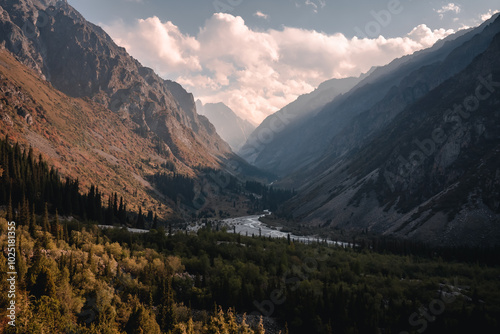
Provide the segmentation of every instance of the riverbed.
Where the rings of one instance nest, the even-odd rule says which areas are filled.
[[[275,238],[288,238],[289,233],[280,231],[279,228],[272,228],[267,226],[258,219],[265,215],[252,215],[250,216],[246,216],[234,218],[227,218],[222,221],[223,225],[227,227],[227,232],[232,233],[233,232],[248,236],[259,236]],[[318,242],[318,236],[299,236],[290,234],[290,239],[295,242],[309,243]],[[326,240],[327,244],[334,244],[345,247],[349,244],[331,240]],[[324,239],[319,239],[320,242],[325,242]]]

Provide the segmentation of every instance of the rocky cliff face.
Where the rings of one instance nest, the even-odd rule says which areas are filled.
[[[197,115],[193,96],[185,91],[179,84],[163,79],[128,55],[125,49],[118,47],[102,29],[88,22],[65,1],[45,0],[1,0],[0,5],[0,41],[25,64],[36,70],[42,77],[47,79],[56,88],[70,96],[89,98],[106,106],[143,136],[159,139],[183,163],[189,166],[194,166],[200,163],[215,166],[231,152],[230,148],[217,134],[213,126],[203,117]]]

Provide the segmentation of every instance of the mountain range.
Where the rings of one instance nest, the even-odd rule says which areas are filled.
[[[302,224],[328,230],[343,229],[409,237],[437,244],[458,244],[483,245],[497,243],[500,237],[500,208],[498,200],[500,176],[498,156],[498,95],[499,69],[498,44],[500,37],[500,20],[497,15],[476,28],[454,34],[430,48],[396,60],[386,66],[376,69],[347,93],[338,96],[316,113],[297,122],[289,122],[278,131],[268,127],[259,127],[251,137],[258,138],[268,133],[268,141],[247,142],[243,155],[257,166],[270,170],[282,176],[281,184],[298,187],[298,195],[282,208],[282,214]],[[482,100],[475,97],[475,93],[489,97]],[[468,113],[467,108],[473,108],[475,113]]]
[[[287,219],[287,224],[311,227],[323,232],[345,231],[391,235],[439,244],[492,245],[500,241],[500,149],[499,145],[500,19],[497,15],[475,28],[461,30],[429,48],[395,60],[356,78],[331,79],[265,119],[256,129],[222,103],[204,105],[178,83],[162,78],[132,57],[99,27],[89,22],[65,1],[47,0],[0,0],[0,134],[43,155],[63,176],[78,179],[84,190],[95,184],[104,193],[117,193],[127,201],[130,209],[155,211],[162,217],[191,219],[202,211],[206,214],[242,215],[260,207],[257,201],[265,197],[275,208],[279,204],[270,195],[284,198],[295,195],[276,210],[276,216]],[[270,187],[254,184],[256,180],[263,182],[275,180]],[[294,188],[285,195],[276,188]],[[201,197],[203,205],[192,204]]]

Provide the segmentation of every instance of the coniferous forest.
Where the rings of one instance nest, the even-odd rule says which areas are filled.
[[[124,229],[99,229],[99,223],[133,225],[144,218],[132,216],[116,193],[106,197],[93,186],[86,192],[81,191],[77,180],[61,179],[56,171],[29,149],[25,150],[7,140],[0,141],[0,205],[2,209],[0,224],[2,246],[7,244],[8,222],[15,221],[17,242],[15,248],[17,280],[16,327],[8,326],[5,319],[0,328],[7,333],[399,333],[471,333],[480,325],[483,332],[495,332],[500,318],[500,270],[497,250],[431,248],[425,245],[382,239],[359,240],[346,247],[318,243],[304,244],[291,240],[250,237],[204,228],[195,233],[180,230],[166,234],[163,222],[144,234],[131,233]],[[0,279],[2,291],[8,291],[7,252],[0,253]],[[9,301],[6,294],[1,294],[0,308],[5,314]],[[249,183],[247,190],[257,192]]]

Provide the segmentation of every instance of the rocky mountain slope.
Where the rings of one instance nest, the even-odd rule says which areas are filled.
[[[322,108],[336,97],[347,92],[359,83],[366,75],[366,74],[356,78],[332,79],[324,82],[317,87],[313,92],[299,96],[296,100],[265,119],[250,136],[238,153],[249,162],[265,169],[271,170],[276,173],[287,170],[286,166],[280,167],[283,158],[288,154],[293,154],[294,148],[286,142],[292,138],[301,138],[295,134],[306,121],[313,118]],[[276,152],[280,156],[273,156]]]
[[[88,22],[65,1],[45,0],[2,0],[0,4],[0,41],[25,64],[34,69],[57,89],[72,97],[89,98],[109,108],[143,136],[156,137],[165,150],[169,151],[182,163],[188,166],[198,165],[202,161],[211,166],[220,165],[220,160],[231,153],[229,146],[217,135],[215,129],[206,118],[197,114],[193,96],[176,83],[163,79],[128,55],[125,49],[118,47],[101,28]]]
[[[204,199],[203,204],[192,205],[194,209],[201,209],[209,203],[222,203],[222,197],[228,195],[219,191],[226,186],[218,172],[244,178],[250,174],[259,177],[267,177],[235,155],[207,118],[198,114],[193,96],[178,83],[160,78],[152,69],[144,67],[127,53],[125,49],[117,46],[101,28],[87,21],[65,1],[47,0],[0,0],[0,43],[3,49],[2,84],[6,87],[0,96],[3,100],[0,121],[3,133],[26,147],[32,146],[60,170],[61,175],[79,179],[83,186],[94,184],[106,193],[117,192],[130,204],[129,209],[155,210],[164,218],[176,211],[188,216],[193,213],[180,208],[178,201],[165,198],[152,183],[152,175],[167,175],[180,174],[194,180],[195,194]],[[247,211],[243,205],[239,210]]]
[[[243,119],[236,115],[235,112],[223,103],[208,103],[204,105],[200,100],[196,100],[196,105],[198,114],[206,116],[215,127],[218,133],[231,147],[233,151],[237,152],[247,140],[252,132],[255,130],[255,126],[246,120]]]
[[[433,47],[396,60],[385,66],[376,69],[348,92],[335,98],[312,117],[299,122],[290,122],[286,117],[284,125],[277,131],[270,128],[262,131],[260,136],[257,129],[256,136],[262,139],[248,146],[243,156],[258,167],[272,171],[281,176],[285,176],[305,168],[308,172],[297,175],[296,180],[303,180],[322,159],[326,155],[338,157],[356,148],[363,143],[367,136],[379,130],[407,106],[420,98],[441,83],[467,66],[473,58],[485,50],[495,33],[495,27],[487,28],[493,19],[474,29],[460,32],[437,43]],[[371,110],[370,118],[360,114]],[[472,38],[480,33],[480,38]]]
[[[364,144],[340,157],[336,153],[337,143],[332,141],[329,152],[312,172],[318,175],[304,185],[298,196],[284,209],[291,210],[295,218],[305,223],[331,228],[343,228],[360,231],[364,230],[413,238],[437,244],[454,245],[458,244],[483,245],[497,244],[500,239],[500,41],[500,18],[480,32],[450,53],[441,63],[422,67],[391,90],[388,95],[394,101],[401,101],[401,94],[410,82],[425,82],[428,90],[412,101],[397,115],[391,115],[392,108],[372,108],[358,116],[368,122],[355,121],[350,129],[354,133],[371,123],[373,132],[365,134]],[[489,40],[486,48],[476,56],[473,55]],[[460,69],[449,78],[443,77]],[[378,125],[383,131],[376,131]]]
[[[0,53],[0,137],[8,136],[13,141],[25,148],[32,147],[37,154],[41,153],[63,176],[78,178],[82,188],[87,190],[92,183],[108,195],[115,191],[126,200],[129,210],[137,210],[139,206],[155,211],[162,217],[172,216],[173,212],[168,203],[154,192],[152,185],[143,176],[156,172],[167,160],[161,156],[153,143],[130,130],[127,124],[123,122],[117,114],[111,112],[101,105],[93,101],[70,97],[53,88],[49,83],[41,79],[37,73],[17,61],[11,53],[3,49]]]

